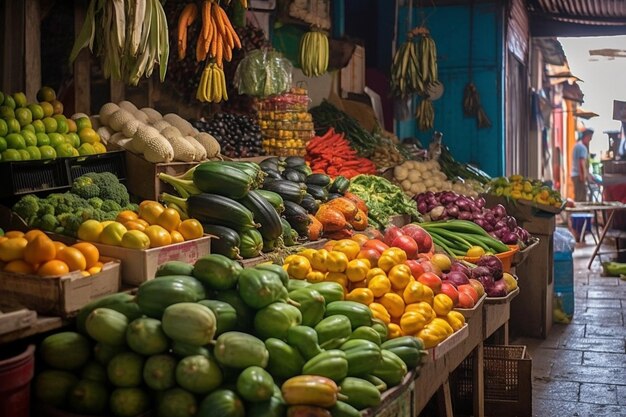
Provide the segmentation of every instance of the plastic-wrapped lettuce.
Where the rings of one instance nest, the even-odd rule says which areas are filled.
[[[292,78],[292,65],[282,54],[274,50],[262,49],[257,49],[249,52],[242,60],[238,66],[235,75],[235,82],[238,88],[238,93],[262,98],[283,93],[291,88]]]

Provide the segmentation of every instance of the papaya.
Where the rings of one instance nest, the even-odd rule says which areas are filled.
[[[246,417],[284,417],[286,410],[286,406],[281,398],[274,395],[268,401],[262,402],[256,402],[249,404],[246,408]]]
[[[193,276],[194,265],[189,264],[185,262],[179,261],[168,261],[163,264],[159,265],[155,273],[155,277],[167,276],[172,275],[176,275]]]
[[[297,306],[302,315],[302,325],[312,327],[314,326],[323,319],[326,308],[325,299],[317,290],[307,287],[289,292],[289,298],[300,305]]]
[[[58,370],[49,369],[41,372],[34,378],[34,395],[38,402],[56,407],[60,407],[64,405],[69,391],[78,383],[79,379],[71,372]]]
[[[320,294],[324,297],[326,304],[336,301],[340,301],[344,299],[344,291],[342,285],[338,283],[334,282],[319,282],[309,285],[308,288],[316,289]]]
[[[174,340],[192,345],[199,346],[207,345],[214,337],[216,330],[216,319],[211,309],[201,304],[184,302],[171,305],[164,310],[162,321],[163,330],[167,336]]]
[[[220,389],[213,392],[203,399],[200,405],[198,412],[197,417],[211,417],[215,416],[226,417],[245,417],[245,411],[243,403],[234,391],[226,389]]]
[[[105,367],[101,364],[96,361],[91,360],[81,369],[81,379],[91,380],[96,382],[107,383],[107,372]]]
[[[208,349],[202,346],[191,345],[183,342],[173,341],[171,349],[173,354],[178,357],[183,358],[189,356],[200,355],[208,357],[211,355]]]
[[[176,381],[179,386],[195,394],[207,394],[222,384],[222,373],[216,361],[212,358],[200,355],[184,357],[179,363],[176,368]]]
[[[276,264],[262,263],[254,267],[255,269],[271,271],[275,273],[280,277],[281,281],[285,287],[288,287],[290,279],[288,274],[282,266]]]
[[[219,336],[216,341],[213,352],[217,361],[222,365],[238,369],[244,369],[250,366],[259,366],[264,368],[268,365],[269,353],[263,342],[254,336],[245,333],[232,331],[234,332],[227,332]]]
[[[94,347],[94,357],[99,364],[106,366],[113,357],[118,354],[122,352],[126,351],[126,346],[112,346],[101,343],[97,343]]]
[[[127,293],[118,293],[114,294],[108,295],[99,298],[87,304],[81,308],[76,318],[76,324],[78,331],[84,334],[87,334],[85,323],[90,313],[97,308],[104,307],[115,310],[127,316],[130,322],[131,321],[142,316],[142,314],[137,304],[133,302],[135,297]]]
[[[304,364],[304,360],[297,348],[291,346],[280,339],[272,338],[265,339],[265,345],[269,353],[269,360],[267,368],[272,375],[277,378],[283,380],[293,377],[293,376],[300,375]]]
[[[136,353],[132,352],[122,352],[111,359],[107,366],[107,374],[110,382],[117,387],[135,387],[140,385],[142,381],[142,373],[144,362],[144,358]]]
[[[92,311],[87,318],[85,325],[89,336],[98,342],[114,346],[120,346],[125,344],[126,339],[125,335],[128,324],[128,320],[126,316],[112,309],[100,307]]]
[[[175,373],[177,365],[177,360],[172,356],[165,354],[151,356],[146,361],[143,370],[143,379],[146,385],[150,388],[157,391],[166,390],[172,388],[176,385]]]
[[[116,388],[111,394],[109,401],[109,406],[112,413],[118,417],[134,417],[142,414],[148,411],[150,407],[150,398],[147,392],[139,388]]]
[[[193,394],[181,388],[172,388],[172,389],[165,391],[158,401],[157,410],[157,417],[192,417],[196,415],[197,409],[197,401]]]
[[[251,330],[255,312],[252,308],[247,305],[241,298],[237,290],[232,290],[219,291],[214,294],[212,298],[215,300],[221,301],[227,303],[233,307],[237,313],[237,326],[235,330],[240,331],[247,331]]]
[[[47,337],[41,342],[40,347],[41,356],[45,364],[53,368],[63,370],[75,370],[80,368],[86,364],[89,359],[91,352],[90,342],[85,337],[78,333],[74,332],[60,332]]]
[[[340,383],[340,393],[346,397],[344,401],[358,410],[362,410],[369,407],[377,407],[381,402],[381,394],[373,384],[363,379],[352,377],[347,377]]]
[[[149,281],[144,282],[138,289],[136,297],[136,301],[143,313],[150,317],[160,319],[165,309],[170,305],[183,302],[196,302],[207,297],[203,285],[196,278],[185,276],[177,275],[175,276],[161,276]]]
[[[299,309],[287,303],[275,302],[261,309],[255,314],[254,325],[255,334],[264,340],[272,337],[277,339],[286,340],[289,328],[299,325],[303,319]]]
[[[279,275],[271,271],[248,268],[243,270],[239,275],[239,280],[238,291],[241,298],[248,306],[254,309],[260,309],[275,302],[280,301],[286,302],[288,298],[287,289],[283,284]]]
[[[272,396],[274,391],[274,382],[272,376],[262,368],[257,366],[252,366],[243,370],[239,376],[236,383],[237,391],[244,400],[251,402],[261,402],[269,400]]]
[[[207,288],[215,290],[225,290],[234,288],[237,284],[240,273],[243,269],[239,263],[219,254],[210,254],[200,258],[195,262],[193,270],[193,276],[205,285]]]
[[[162,329],[161,321],[151,318],[144,317],[135,320],[130,323],[126,330],[126,341],[131,350],[146,356],[162,353],[168,350],[169,346],[169,341]]]
[[[88,414],[99,415],[103,414],[107,406],[109,396],[106,388],[104,384],[98,382],[86,380],[81,380],[68,392],[67,403],[71,411],[73,411],[79,414]]]
[[[237,312],[234,307],[226,302],[208,299],[197,302],[207,307],[214,313],[217,322],[215,335],[217,336],[228,331],[232,331],[237,329],[237,320],[238,322]]]

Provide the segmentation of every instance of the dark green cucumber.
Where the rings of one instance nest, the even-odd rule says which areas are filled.
[[[240,203],[252,212],[256,223],[260,224],[259,231],[264,240],[273,241],[282,235],[282,227],[279,215],[269,201],[260,194],[255,191],[251,191],[245,196],[238,200]]]
[[[282,197],[284,201],[291,201],[298,204],[302,201],[303,198],[306,193],[306,189],[302,189],[299,184],[291,181],[285,180],[276,180],[269,182],[265,182],[263,186],[264,189],[278,193]]]
[[[256,178],[234,166],[224,164],[221,162],[212,161],[199,164],[193,172],[193,182],[199,189],[206,193],[214,193],[233,198],[240,198],[247,194],[254,185]]]
[[[267,190],[259,189],[255,191],[267,200],[274,208],[279,215],[285,210],[284,203],[282,197],[278,194],[274,192]]]
[[[311,221],[306,210],[299,205],[293,202],[289,201],[285,201],[285,210],[284,215],[286,219],[294,230],[301,236],[307,236],[308,232],[308,227]]]
[[[241,259],[239,248],[241,242],[239,234],[234,230],[224,226],[203,224],[204,233],[216,236],[217,238],[211,240],[211,253],[220,254],[230,259]]]
[[[244,230],[257,227],[254,218],[253,213],[240,203],[230,198],[215,194],[204,193],[199,195],[191,196],[187,199],[188,211],[189,216],[196,219],[204,224],[215,224],[228,227],[238,231]]]

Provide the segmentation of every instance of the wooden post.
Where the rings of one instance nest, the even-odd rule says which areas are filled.
[[[24,64],[25,69],[24,90],[29,102],[36,101],[36,95],[41,86],[42,81],[41,74],[41,7],[39,0],[25,0],[25,15]]]
[[[124,100],[125,96],[125,87],[122,81],[111,78],[110,81],[110,101],[115,103],[119,103],[120,101]]]
[[[483,343],[481,342],[474,351],[472,368],[473,370],[473,409],[475,417],[484,417],[484,352]]]
[[[24,87],[24,68],[22,59],[24,40],[24,2],[18,1],[4,1],[4,21],[0,23],[3,25],[4,35],[3,45],[1,46],[0,56],[4,64],[1,71],[2,77],[0,89],[9,94],[22,91]]]
[[[446,380],[439,389],[437,396],[439,416],[443,417],[454,417],[451,395],[451,391],[449,381],[447,378]]]
[[[90,75],[90,51],[85,47],[79,54],[74,63],[74,112],[82,112],[87,114],[91,114],[91,109],[90,84],[91,80]],[[77,36],[81,29],[86,15],[86,11],[83,0],[74,0],[74,28],[75,36]]]

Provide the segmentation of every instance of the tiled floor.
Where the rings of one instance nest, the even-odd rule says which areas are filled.
[[[587,270],[587,263],[593,248],[590,243],[580,244],[574,252],[575,272],[575,312],[572,324],[555,324],[546,340],[528,339],[517,339],[511,343],[528,345],[533,361],[533,415],[544,417],[626,416],[626,328],[625,324],[626,296],[626,282],[616,278],[602,277],[600,263],[596,260],[591,270]]]

